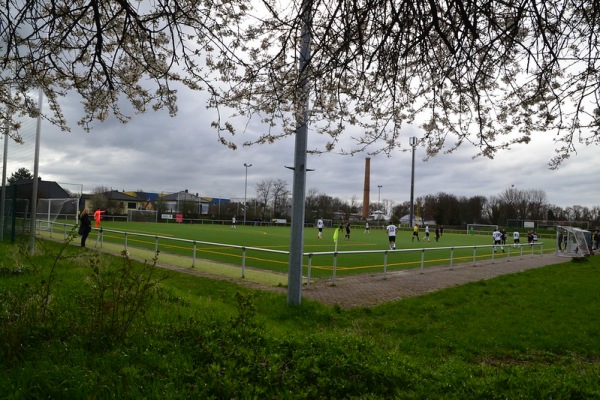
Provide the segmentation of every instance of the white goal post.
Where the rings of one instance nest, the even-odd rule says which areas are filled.
[[[498,225],[488,224],[468,224],[467,227],[467,234],[475,233],[479,233],[483,232],[487,233],[491,233],[498,229]]]
[[[79,203],[79,198],[72,197],[70,198],[57,198],[39,199],[37,203],[36,215],[36,219],[45,221],[49,223],[52,222],[56,222],[57,219],[69,223],[78,223]]]
[[[157,222],[157,211],[149,210],[128,210],[128,215],[127,222]]]
[[[591,245],[591,233],[588,231],[577,227],[569,226],[557,226],[557,255],[564,257],[579,258],[585,257],[591,255],[590,249]],[[589,244],[586,235],[588,236],[590,242]]]

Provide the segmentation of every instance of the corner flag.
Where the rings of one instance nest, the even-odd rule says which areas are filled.
[[[339,231],[339,230],[340,229],[336,228],[333,235],[333,241],[336,242],[338,241]]]

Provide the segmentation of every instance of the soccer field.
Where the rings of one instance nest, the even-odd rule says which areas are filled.
[[[330,277],[335,264],[336,274],[341,275],[389,271],[438,265],[449,265],[451,255],[453,263],[474,262],[480,259],[521,256],[521,248],[507,245],[505,254],[499,251],[493,255],[491,246],[474,250],[473,246],[488,246],[492,244],[491,234],[471,235],[464,233],[445,233],[437,243],[433,234],[430,242],[424,241],[423,231],[420,242],[412,241],[412,231],[398,231],[395,251],[389,251],[387,232],[383,229],[371,228],[370,233],[364,233],[363,229],[354,229],[348,241],[341,233],[338,242],[335,263],[333,253],[336,248],[333,239],[334,228],[324,229],[323,238],[317,239],[317,228],[306,228],[304,238],[304,253],[310,253],[311,277]],[[244,262],[246,267],[287,273],[290,242],[290,228],[277,226],[238,226],[234,229],[230,225],[212,224],[145,223],[125,222],[102,222],[103,242],[148,250],[150,255],[157,248],[163,255],[174,254],[199,259],[221,262],[239,266]],[[88,247],[99,246],[98,233],[95,229],[88,239]],[[532,253],[531,246],[523,246],[523,254]],[[306,276],[309,257],[305,256],[303,262]],[[544,252],[555,251],[551,246],[544,246]],[[535,252],[541,251],[540,246],[535,246]]]

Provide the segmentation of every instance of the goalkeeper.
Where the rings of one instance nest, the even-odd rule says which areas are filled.
[[[107,210],[103,210],[97,209],[94,213],[95,224],[95,228],[99,228],[100,227],[101,215]]]

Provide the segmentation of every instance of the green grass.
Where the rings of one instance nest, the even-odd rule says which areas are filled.
[[[192,258],[194,251],[194,241],[203,243],[196,243],[196,258],[240,266],[244,257],[246,266],[280,273],[287,273],[289,257],[287,253],[282,254],[251,249],[256,248],[287,252],[290,245],[290,228],[274,226],[261,227],[239,226],[234,230],[228,225],[196,224],[103,222],[102,228],[111,231],[129,232],[148,236],[128,235],[127,240],[128,249],[143,249],[152,253],[157,247],[163,254],[179,255]],[[350,240],[345,240],[341,234],[337,248],[338,254],[336,262],[336,275],[343,275],[382,272],[385,267],[389,271],[421,267],[422,251],[400,252],[389,252],[386,257],[383,252],[389,248],[386,230],[373,227],[370,234],[364,234],[362,229],[354,229]],[[432,249],[438,247],[447,247],[443,250],[429,250],[425,251],[424,266],[450,264],[450,247],[459,247],[453,251],[453,263],[478,261],[492,257],[492,248],[479,249],[475,254],[471,246],[492,244],[491,234],[471,235],[464,233],[445,233],[437,243],[432,233],[430,242],[412,240],[412,231],[400,231],[397,237],[396,249]],[[325,229],[323,239],[318,239],[316,228],[306,228],[304,238],[304,253],[315,253],[311,258],[311,276],[317,278],[331,277],[334,263],[332,255],[321,255],[316,253],[334,252],[333,229]],[[104,243],[124,245],[125,235],[104,231]],[[521,250],[506,246],[507,253],[495,253],[494,257],[520,256]],[[549,237],[545,239],[544,252],[556,251],[554,240]],[[206,243],[226,244],[247,247],[244,255],[240,248],[218,246]],[[97,245],[97,233],[93,232],[88,240],[89,246]],[[308,275],[309,256],[304,258],[304,276]],[[365,254],[342,254],[349,251],[372,251]],[[522,250],[526,254],[531,253],[531,249],[527,246]],[[54,236],[63,237],[60,229]],[[184,241],[169,240],[169,238],[188,240]],[[156,237],[162,237],[157,244]],[[461,246],[470,246],[464,250]]]
[[[300,307],[287,307],[285,294],[251,290],[235,284],[170,272],[153,298],[146,316],[122,341],[107,334],[91,340],[86,327],[85,294],[93,290],[93,265],[115,271],[124,259],[68,246],[55,268],[56,274],[46,317],[35,316],[21,306],[21,318],[29,317],[23,331],[12,330],[15,305],[31,305],[37,296],[21,297],[17,295],[45,286],[58,244],[39,240],[40,254],[29,257],[23,246],[0,244],[0,329],[3,337],[16,336],[19,345],[0,360],[0,398],[304,398],[383,398],[438,399],[524,398],[547,399],[599,398],[600,394],[600,296],[600,261],[598,257],[526,271],[369,308],[343,309],[305,300]]]

